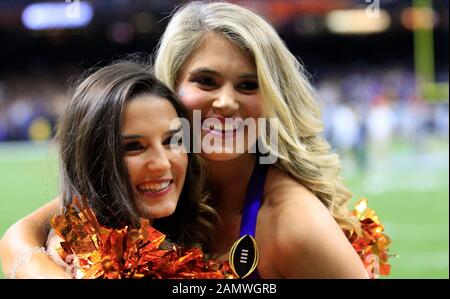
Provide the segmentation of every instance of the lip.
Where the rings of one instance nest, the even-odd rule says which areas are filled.
[[[217,137],[222,138],[227,138],[236,136],[236,135],[243,127],[243,122],[242,118],[238,117],[232,117],[226,118],[222,116],[209,116],[202,119],[202,131]],[[238,127],[237,127],[232,130],[226,130],[228,131],[223,130],[219,131],[217,130],[211,129],[208,127],[204,126],[204,122],[209,119],[216,119],[221,122],[223,128],[225,125],[226,119],[232,119],[234,124],[238,119]]]
[[[237,116],[233,117],[225,117],[221,115],[208,115],[210,116],[206,116],[201,119],[202,123],[206,120],[209,119],[215,119],[219,120],[222,124],[225,124],[225,120],[228,119],[232,119],[234,122],[237,119],[242,119],[242,118]]]
[[[229,131],[223,132],[225,131],[218,131],[207,129],[203,129],[202,131],[206,133],[216,137],[219,138],[224,138],[222,139],[231,138],[235,138],[237,131],[235,130]]]
[[[138,185],[151,184],[157,184],[168,181],[173,181],[173,178],[160,178],[156,179],[153,179],[144,181]]]
[[[137,191],[147,197],[154,198],[162,197],[169,193],[173,188],[174,184],[174,180],[170,180],[170,184],[165,188],[159,191],[155,192],[148,192],[137,189],[139,190]],[[168,181],[166,180],[152,180],[151,182],[155,183],[158,181]],[[151,181],[146,181],[149,182]]]

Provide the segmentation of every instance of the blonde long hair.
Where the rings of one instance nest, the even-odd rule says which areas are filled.
[[[263,112],[261,117],[279,119],[277,157],[276,166],[296,179],[316,195],[328,209],[341,228],[359,231],[359,223],[349,215],[347,205],[352,195],[344,186],[340,177],[341,164],[338,155],[332,152],[329,143],[319,136],[323,129],[318,99],[314,90],[306,77],[304,68],[288,49],[273,27],[261,17],[249,10],[237,5],[221,2],[204,3],[196,1],[179,8],[170,21],[158,46],[155,64],[155,75],[174,90],[177,85],[177,76],[185,63],[201,44],[206,33],[211,32],[228,39],[245,53],[254,59],[263,100]]]

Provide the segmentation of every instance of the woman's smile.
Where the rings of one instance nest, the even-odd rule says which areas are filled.
[[[129,176],[136,195],[136,204],[143,215],[150,219],[165,217],[171,215],[175,210],[184,184],[188,160],[186,153],[173,151],[173,147],[180,148],[180,144],[171,144],[172,137],[182,134],[181,123],[179,125],[179,129],[173,130],[172,121],[178,119],[176,112],[168,100],[148,96],[141,96],[128,103],[124,116],[123,136],[124,140],[125,158]]]
[[[177,89],[184,104],[193,114],[195,120],[195,112],[200,111],[202,118],[202,155],[211,160],[223,161],[235,159],[244,153],[256,143],[258,134],[248,134],[248,129],[245,129],[244,122],[251,120],[256,125],[253,131],[257,132],[257,120],[261,117],[262,105],[262,97],[260,92],[255,64],[250,58],[231,42],[224,38],[214,34],[207,34],[199,48],[182,69]],[[212,142],[220,140],[231,140],[234,138],[238,142]],[[208,150],[204,148],[206,143]]]

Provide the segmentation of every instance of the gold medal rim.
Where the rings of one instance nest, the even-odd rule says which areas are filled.
[[[246,234],[238,239],[233,245],[230,250],[229,257],[229,263],[231,268],[233,272],[237,277],[242,279],[253,273],[257,266],[259,261],[259,249],[256,241],[253,236]],[[235,269],[233,259],[236,247],[246,236],[249,236],[253,244],[253,248],[255,253],[255,259],[254,257],[253,263],[250,269],[246,274],[241,277],[238,275]]]

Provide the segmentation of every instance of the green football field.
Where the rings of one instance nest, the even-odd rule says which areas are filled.
[[[369,169],[364,173],[358,172],[350,156],[343,156],[343,174],[347,184],[354,194],[354,200],[360,197],[369,198],[369,206],[377,212],[385,226],[386,231],[393,241],[391,252],[398,256],[391,259],[392,270],[390,278],[449,278],[449,173],[448,140],[434,140],[420,147],[399,143],[388,149],[369,155]],[[58,187],[57,176],[57,164],[54,148],[46,144],[14,143],[12,144],[0,144],[0,234],[2,235],[12,223],[56,196]]]

